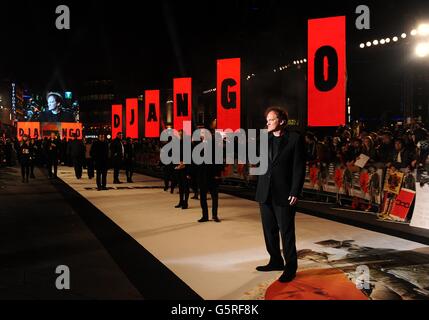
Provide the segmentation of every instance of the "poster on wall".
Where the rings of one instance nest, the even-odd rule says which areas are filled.
[[[383,173],[383,169],[378,169],[374,166],[368,166],[364,168],[356,167],[352,170],[344,165],[326,164],[318,162],[306,164],[306,173],[304,185],[304,190],[326,194],[335,194],[338,200],[343,199],[348,199],[357,198],[365,201],[363,209],[367,209],[374,204],[381,204],[381,190]]]
[[[418,170],[416,176],[416,186],[415,205],[413,215],[411,221],[410,226],[422,228],[429,229],[429,174],[428,170]]]

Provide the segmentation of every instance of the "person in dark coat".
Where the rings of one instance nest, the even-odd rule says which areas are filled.
[[[45,147],[45,151],[48,171],[48,175],[49,179],[56,178],[57,178],[57,169],[59,157],[59,150],[60,142],[56,135],[56,133],[52,132],[50,137],[46,142]]]
[[[92,141],[91,139],[87,139],[85,142],[85,162],[87,169],[88,178],[91,179],[94,177],[94,162],[91,156]]]
[[[122,165],[124,158],[124,152],[125,154],[124,146],[122,142],[122,138],[123,136],[121,132],[119,132],[114,140],[112,141],[111,146],[111,151],[112,163],[114,170],[114,179],[113,183],[118,184],[122,183],[119,179],[120,169]]]
[[[189,176],[189,165],[186,165],[183,160],[183,152],[181,152],[181,159],[180,163],[175,166],[174,169],[179,188],[179,203],[174,207],[176,208],[188,209],[189,189],[189,182],[187,177]],[[181,145],[180,150],[183,150],[183,130],[179,130],[180,138],[180,143]]]
[[[395,150],[392,157],[390,162],[387,165],[387,167],[393,166],[397,169],[401,169],[413,166],[414,161],[416,157],[415,156],[411,151],[405,148],[404,140],[400,139],[396,139],[394,145]]]
[[[77,179],[81,179],[82,175],[84,158],[85,158],[85,147],[82,141],[83,140],[78,140],[76,135],[74,135],[74,139],[72,141],[68,142],[68,153],[74,167],[75,175]]]
[[[196,180],[200,193],[200,203],[202,211],[202,217],[197,222],[209,222],[207,198],[207,193],[210,192],[212,201],[212,219],[216,222],[220,222],[218,215],[218,189],[221,178],[221,173],[223,169],[223,164],[215,164],[215,137],[213,133],[210,139],[211,141],[204,137],[200,138],[203,140],[198,144],[211,144],[212,152],[212,156],[209,163],[194,164],[194,169],[192,173],[195,174]],[[187,179],[192,179],[189,175]]]
[[[135,153],[135,147],[130,137],[125,140],[124,147],[124,162],[126,173],[127,180],[128,184],[133,182],[132,178],[134,169]]]
[[[280,108],[274,107],[266,109],[266,117],[269,136],[268,144],[268,168],[265,174],[259,176],[256,193],[256,201],[259,201],[266,248],[270,256],[269,264],[256,267],[258,271],[284,270],[279,280],[281,282],[289,282],[295,277],[298,264],[295,235],[295,222],[296,204],[303,187],[305,172],[305,143],[303,137],[299,133],[286,130],[288,118],[286,112]],[[282,257],[280,247],[280,234],[281,236],[284,259]]]
[[[28,137],[25,133],[20,144],[19,142],[18,151],[18,159],[20,163],[21,167],[22,181],[24,183],[28,183],[29,181],[30,167],[33,156],[34,157],[32,148],[28,139]]]
[[[96,172],[96,182],[98,191],[103,190],[107,190],[107,185],[106,187],[107,181],[108,164],[109,152],[109,147],[104,134],[100,134],[98,140],[94,141],[92,145],[90,153],[91,157],[94,161]]]
[[[34,168],[35,164],[37,161],[37,154],[38,146],[34,138],[33,138],[31,139],[30,140],[30,146],[32,153],[30,163],[30,178],[34,179],[35,177],[34,172]]]

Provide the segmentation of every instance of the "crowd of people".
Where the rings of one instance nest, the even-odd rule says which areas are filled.
[[[427,163],[429,152],[429,138],[428,131],[423,124],[416,121],[413,121],[407,124],[399,124],[383,127],[376,131],[371,131],[365,128],[364,124],[358,122],[353,126],[342,126],[337,129],[334,135],[326,135],[318,138],[315,133],[307,131],[305,135],[306,147],[306,158],[309,163],[317,162],[342,164],[349,167],[352,167],[361,154],[365,155],[369,158],[368,163],[378,167],[394,167],[397,169],[414,169],[423,168],[427,169],[428,163]]]
[[[81,180],[83,168],[87,169],[88,178],[96,180],[97,190],[107,190],[107,175],[109,168],[113,169],[113,184],[120,184],[119,173],[121,169],[125,170],[127,183],[133,183],[133,174],[137,163],[144,166],[161,167],[164,177],[164,190],[173,193],[175,188],[179,188],[179,198],[176,208],[187,209],[191,189],[194,194],[192,199],[200,200],[202,211],[202,217],[199,221],[204,222],[209,220],[207,201],[207,193],[211,193],[212,205],[212,217],[214,221],[221,221],[218,217],[218,188],[221,181],[223,166],[212,165],[178,164],[163,165],[158,158],[162,145],[159,139],[124,139],[121,132],[113,139],[109,141],[103,133],[96,139],[83,139],[61,140],[53,132],[50,137],[42,140],[29,139],[25,134],[21,142],[13,138],[0,140],[0,165],[13,166],[17,161],[21,164],[22,182],[26,183],[35,178],[34,167],[39,166],[45,168],[50,179],[57,178],[57,165],[61,164],[74,167],[76,178]],[[410,169],[429,169],[429,133],[422,123],[414,121],[407,124],[399,124],[383,127],[376,131],[368,130],[363,123],[356,123],[352,126],[340,126],[333,135],[318,135],[309,131],[305,132],[306,163],[340,164],[351,168],[363,153],[369,158],[368,165],[380,168],[394,167],[399,170]]]

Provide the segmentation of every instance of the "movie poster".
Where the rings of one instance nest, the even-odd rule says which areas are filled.
[[[427,169],[419,169],[416,174],[416,186],[415,205],[414,210],[411,221],[410,226],[422,228],[429,229],[429,173]]]

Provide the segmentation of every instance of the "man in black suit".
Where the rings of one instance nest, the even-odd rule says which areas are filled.
[[[74,139],[73,140],[69,142],[67,148],[68,148],[67,152],[72,161],[74,167],[75,173],[75,175],[77,179],[81,179],[82,175],[82,170],[83,164],[85,157],[85,147],[82,141],[77,139],[77,135],[75,134],[73,135]]]
[[[299,133],[286,130],[288,118],[286,112],[280,108],[272,107],[267,109],[266,115],[269,138],[268,155],[269,161],[267,172],[263,175],[259,176],[256,194],[256,199],[260,204],[260,209],[264,235],[267,250],[271,258],[267,265],[257,267],[257,271],[267,271],[280,270],[284,271],[278,281],[283,282],[290,282],[295,276],[298,265],[295,236],[295,222],[296,204],[304,183],[305,171],[305,146],[303,137]],[[285,265],[281,253],[279,232],[281,236]]]
[[[120,184],[121,182],[119,179],[119,175],[121,166],[124,159],[124,155],[125,151],[124,146],[122,142],[122,134],[123,133],[119,132],[116,137],[111,144],[111,148],[112,162],[114,170],[114,179],[113,183],[116,184]]]
[[[109,151],[109,147],[104,134],[100,134],[99,139],[94,142],[91,147],[90,154],[92,159],[94,160],[96,172],[96,179],[97,187],[98,191],[107,190],[107,186],[106,185],[107,181],[108,161]]]
[[[46,159],[47,159],[48,175],[49,179],[56,178],[57,178],[57,169],[59,157],[59,150],[60,142],[58,138],[57,137],[56,133],[52,132],[49,140],[46,141],[45,147]]]
[[[202,217],[197,222],[205,222],[209,221],[209,216],[207,200],[207,193],[210,192],[212,201],[212,217],[213,221],[218,222],[222,221],[218,217],[218,196],[219,192],[218,189],[221,177],[223,166],[222,164],[215,164],[215,136],[213,131],[212,133],[211,141],[212,145],[212,158],[210,163],[204,163],[194,166],[194,172],[200,192],[200,203],[202,210]],[[203,137],[201,143],[207,143]],[[188,180],[192,178],[191,176],[188,176]]]

